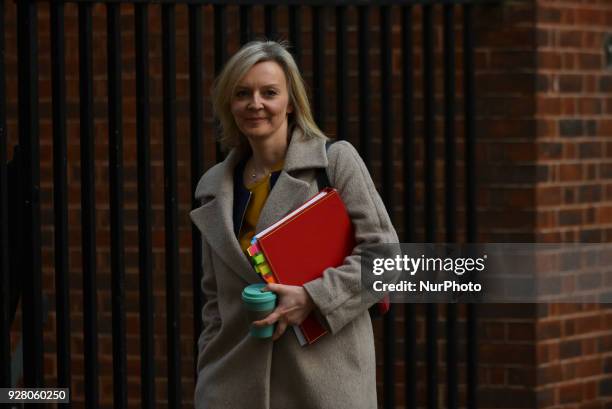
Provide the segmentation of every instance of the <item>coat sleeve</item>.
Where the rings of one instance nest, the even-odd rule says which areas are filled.
[[[204,363],[202,360],[204,350],[211,339],[214,338],[221,328],[221,318],[218,307],[217,288],[216,278],[213,269],[211,258],[211,250],[209,244],[204,240],[202,241],[203,253],[203,276],[201,282],[201,288],[205,298],[205,302],[202,311],[203,330],[200,335],[198,341],[198,361],[197,370],[200,371]]]
[[[338,191],[346,206],[355,230],[356,246],[350,256],[346,258],[340,267],[326,269],[320,278],[307,283],[303,286],[311,297],[327,324],[332,334],[337,332],[356,317],[382,298],[382,293],[377,295],[365,290],[361,282],[361,266],[362,256],[367,252],[370,245],[389,243],[398,243],[398,238],[389,216],[366,167],[355,148],[346,141],[339,141],[331,146],[328,153],[329,159],[328,170],[332,184]]]

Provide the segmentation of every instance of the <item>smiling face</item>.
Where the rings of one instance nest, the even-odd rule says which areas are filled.
[[[251,144],[271,138],[284,138],[287,134],[287,115],[294,110],[289,101],[286,77],[282,68],[278,63],[271,61],[266,61],[255,64],[238,83],[231,100],[231,111],[237,126],[248,139]]]

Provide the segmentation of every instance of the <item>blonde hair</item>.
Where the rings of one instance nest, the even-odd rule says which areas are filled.
[[[293,111],[289,116],[288,130],[294,127],[300,128],[305,137],[318,137],[326,139],[326,137],[316,124],[313,118],[309,103],[304,81],[292,56],[287,50],[288,46],[286,42],[264,41],[257,41],[248,42],[230,58],[213,84],[212,96],[214,115],[218,118],[221,132],[220,142],[223,149],[228,150],[235,147],[245,148],[249,145],[246,137],[242,134],[236,124],[230,108],[231,100],[238,83],[255,64],[266,61],[272,61],[278,63],[283,70],[286,78],[289,97],[289,102],[293,107]]]

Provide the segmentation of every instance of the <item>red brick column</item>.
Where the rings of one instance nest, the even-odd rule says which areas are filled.
[[[603,41],[606,34],[612,31],[612,2],[592,0],[582,1],[540,0],[536,2],[506,1],[500,8],[479,9],[478,33],[480,64],[477,74],[478,108],[480,242],[611,242],[612,235],[612,70],[605,68]],[[480,308],[480,383],[479,396],[481,407],[602,408],[612,406],[612,310],[605,305],[589,304],[565,304],[561,305],[496,305]]]
[[[605,68],[604,47],[604,36],[612,32],[612,1],[569,1],[539,0],[536,13],[537,65],[536,119],[537,123],[537,161],[545,176],[534,186],[537,206],[535,237],[539,242],[612,242],[612,68]],[[547,408],[575,407],[602,408],[612,406],[612,310],[607,305],[589,304],[544,305],[538,311],[536,326],[538,407]]]

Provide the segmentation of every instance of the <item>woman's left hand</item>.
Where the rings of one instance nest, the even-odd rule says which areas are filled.
[[[277,308],[264,319],[252,322],[256,326],[262,326],[271,325],[278,321],[276,329],[273,335],[273,341],[277,340],[285,331],[289,325],[300,325],[313,309],[315,305],[310,296],[303,287],[270,283],[263,289],[274,292],[278,298]]]

